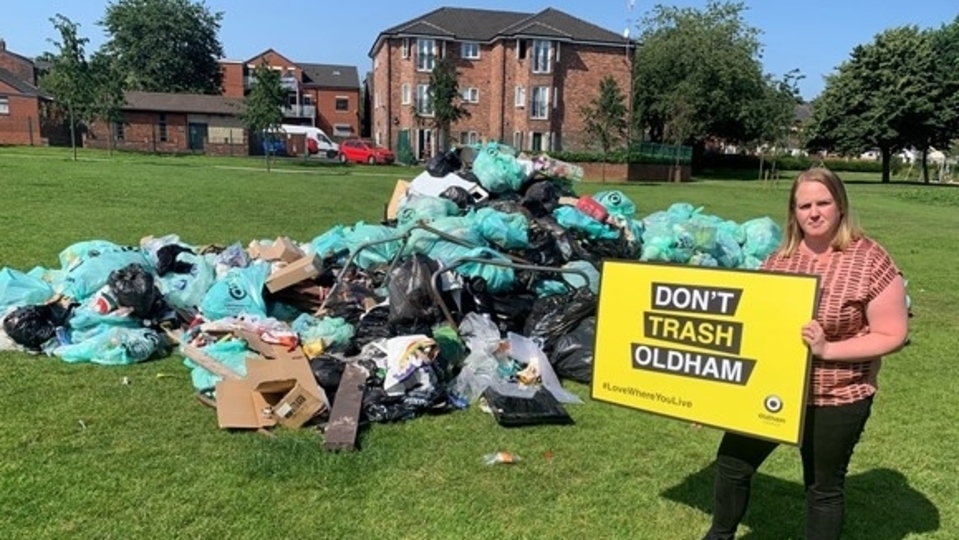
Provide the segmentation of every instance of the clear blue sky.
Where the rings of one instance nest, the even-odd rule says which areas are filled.
[[[228,58],[247,59],[268,48],[273,48],[295,61],[355,65],[362,75],[372,67],[367,54],[379,31],[413,18],[443,5],[531,12],[553,7],[620,33],[629,25],[633,36],[638,35],[637,25],[641,15],[657,2],[636,0],[634,9],[629,10],[629,0],[485,0],[468,3],[424,0],[348,2],[320,1],[283,3],[243,0],[209,0],[205,3],[214,11],[224,12],[220,38]],[[959,3],[955,0],[916,0],[909,2],[869,2],[861,0],[747,0],[746,21],[763,31],[764,70],[778,76],[796,67],[807,77],[799,84],[803,97],[810,100],[822,90],[823,78],[845,59],[855,45],[870,42],[876,33],[893,26],[915,24],[924,27],[936,27],[959,16]],[[26,56],[35,56],[51,48],[48,39],[56,36],[48,18],[60,12],[81,25],[81,34],[90,38],[90,53],[106,39],[96,21],[101,18],[108,2],[104,0],[49,0],[17,1],[5,1],[0,18],[0,36],[6,40],[8,49]],[[681,0],[662,4],[703,7],[706,0]]]

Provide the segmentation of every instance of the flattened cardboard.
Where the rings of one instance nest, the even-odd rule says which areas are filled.
[[[254,391],[246,380],[224,380],[217,383],[216,388],[216,407],[218,424],[220,428],[229,429],[257,429],[274,426],[276,422],[275,418],[267,412],[270,406],[263,395]]]
[[[273,244],[268,246],[261,244],[258,245],[258,255],[260,259],[267,261],[279,261],[292,263],[304,257],[304,253],[292,240],[284,236],[276,239]]]
[[[266,287],[270,292],[274,293],[301,282],[319,276],[322,268],[322,260],[318,255],[309,256],[303,257],[273,272],[266,280]]]
[[[387,205],[386,212],[386,219],[396,219],[398,214],[399,207],[403,199],[406,195],[411,185],[410,182],[402,180],[397,180],[392,196]]]

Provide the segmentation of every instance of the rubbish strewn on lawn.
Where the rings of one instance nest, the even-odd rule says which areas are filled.
[[[372,423],[393,422],[462,409],[482,401],[500,425],[569,424],[573,421],[566,407],[582,401],[561,385],[561,379],[590,381],[600,261],[612,258],[753,269],[779,244],[781,232],[774,220],[764,216],[738,224],[682,202],[641,215],[636,210],[642,204],[611,188],[580,198],[573,189],[583,170],[544,155],[528,157],[493,142],[440,156],[415,178],[398,181],[382,223],[339,223],[304,243],[285,237],[222,245],[199,245],[171,234],[144,237],[136,247],[95,239],[69,245],[59,255],[60,268],[0,269],[0,348],[27,350],[72,361],[124,366],[180,353],[199,401],[214,408],[220,428],[262,430],[279,424],[291,428],[314,426],[324,430],[330,450],[354,450],[358,427]]]

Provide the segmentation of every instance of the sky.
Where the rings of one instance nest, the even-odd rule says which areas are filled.
[[[206,0],[207,7],[224,14],[219,36],[228,59],[246,60],[270,48],[297,62],[354,65],[362,76],[373,67],[368,53],[379,32],[443,6],[478,8],[534,13],[551,6],[620,34],[628,27],[632,36],[639,36],[641,18],[656,4],[703,8],[707,0],[654,1],[630,0],[486,0],[468,3],[437,0],[372,0],[355,4],[328,0],[290,3],[256,2],[248,0]],[[812,99],[822,91],[825,76],[847,59],[854,46],[867,43],[881,30],[912,23],[924,28],[937,27],[959,16],[959,3],[955,0],[914,0],[910,2],[868,2],[861,0],[746,0],[745,20],[761,32],[763,70],[778,77],[795,68],[806,77],[798,84],[803,99]],[[0,38],[5,39],[8,50],[31,57],[52,49],[49,39],[57,37],[49,18],[59,13],[80,24],[80,34],[90,39],[87,52],[91,53],[107,39],[98,23],[110,2],[103,0],[69,0],[19,1],[5,0],[0,21]]]

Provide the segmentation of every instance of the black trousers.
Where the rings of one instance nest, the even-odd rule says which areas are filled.
[[[807,407],[801,452],[806,499],[806,540],[839,540],[842,527],[844,507],[844,484],[848,465],[871,411],[872,397],[851,404],[839,406]],[[732,540],[748,506],[752,478],[758,468],[779,444],[732,433],[725,433],[717,453],[717,473],[715,485],[713,519],[711,528],[704,540]]]

